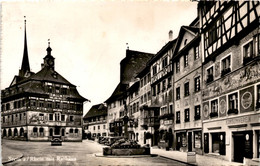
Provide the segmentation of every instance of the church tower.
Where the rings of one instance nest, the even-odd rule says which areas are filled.
[[[28,72],[29,74],[30,72],[30,67],[28,54],[27,43],[26,28],[26,18],[24,22],[25,24],[25,30],[24,45],[24,50],[22,63],[21,68],[19,71],[19,76],[22,77],[28,77],[26,76]]]

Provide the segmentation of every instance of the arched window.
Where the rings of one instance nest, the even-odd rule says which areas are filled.
[[[53,136],[53,129],[51,127],[49,130],[49,136]]]
[[[43,138],[44,134],[44,128],[42,126],[39,130],[40,134],[40,136],[42,136]]]
[[[71,128],[69,131],[69,133],[73,133],[73,129]]]
[[[18,136],[18,131],[16,127],[14,130],[14,136]]]
[[[38,129],[39,128],[35,127],[33,129],[33,135],[36,136],[38,135]]]
[[[20,130],[20,136],[24,136],[24,129],[22,127]]]

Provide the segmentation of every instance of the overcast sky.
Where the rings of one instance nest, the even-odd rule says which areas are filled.
[[[9,86],[14,76],[18,74],[22,61],[24,42],[24,16],[26,16],[27,24],[27,39],[30,67],[33,72],[38,72],[41,68],[48,44],[50,38],[52,54],[55,58],[55,70],[76,86],[80,94],[92,102],[84,104],[84,114],[89,110],[92,105],[104,102],[112,93],[119,82],[120,62],[125,56],[126,47],[126,43],[129,43],[129,49],[134,50],[152,53],[158,52],[168,41],[168,34],[169,30],[173,30],[173,37],[176,38],[182,25],[188,25],[197,17],[197,2],[185,1],[164,1],[156,2],[118,1],[114,2],[110,1],[65,1],[43,0],[38,2],[28,1],[2,2],[1,59],[1,90]]]

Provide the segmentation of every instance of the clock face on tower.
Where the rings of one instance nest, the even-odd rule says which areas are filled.
[[[52,66],[54,63],[53,59],[48,59],[47,64],[48,62],[48,65]]]

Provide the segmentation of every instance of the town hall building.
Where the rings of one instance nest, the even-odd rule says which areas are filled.
[[[40,71],[34,74],[30,69],[30,67],[27,47],[26,24],[25,20],[25,29],[24,50],[22,64],[18,75],[15,76],[9,87],[5,88],[1,92],[2,99],[1,104],[1,115],[2,136],[3,138],[20,140],[35,141],[50,141],[54,135],[62,136],[61,137],[63,141],[82,141],[82,131],[81,120],[83,113],[83,103],[87,100],[78,93],[76,86],[72,84],[62,76],[55,70],[55,59],[51,54],[50,41],[47,50],[47,55],[43,58],[44,62]]]

